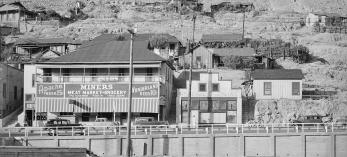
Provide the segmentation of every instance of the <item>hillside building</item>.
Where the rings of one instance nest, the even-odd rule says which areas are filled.
[[[189,80],[186,80],[186,88],[181,88],[177,90],[176,107],[176,122],[186,124],[190,121],[190,125],[205,124],[223,124],[227,123],[240,124],[242,123],[242,103],[241,88],[232,88],[232,80],[222,80],[219,73],[205,72],[193,72],[192,77],[192,89],[191,96],[190,117],[188,117],[188,92]]]
[[[253,84],[253,92],[255,99],[259,100],[262,99],[302,99],[302,81],[304,77],[302,71],[299,69],[287,69],[265,70],[259,70],[252,71],[251,77]]]
[[[7,26],[19,28],[20,21],[24,20],[28,18],[33,18],[35,17],[35,13],[30,11],[26,8],[19,2],[13,2],[15,3],[10,3],[0,6],[0,25],[5,25]]]
[[[129,61],[130,41],[125,34],[126,38],[121,40],[111,35],[102,35],[84,44],[74,52],[63,56],[34,64],[29,64],[25,65],[25,79],[24,83],[25,103],[24,102],[26,117],[27,121],[33,121],[33,126],[42,125],[48,119],[59,117],[71,117],[76,122],[92,122],[97,118],[106,118],[110,121],[120,121],[122,124],[126,122],[129,95],[128,86],[130,77],[129,74]],[[173,66],[165,59],[154,53],[148,47],[148,40],[142,40],[140,34],[135,36],[133,47],[134,73],[133,86],[133,102],[132,107],[133,117],[154,117],[160,120],[166,120],[170,107],[172,91],[173,71]],[[35,117],[42,117],[40,118],[35,121]]]
[[[0,87],[1,85],[0,91],[1,95],[0,96],[0,127],[2,127],[11,120],[13,115],[10,114],[14,112],[14,111],[22,107],[23,99],[23,71],[20,70],[8,65],[0,63]]]
[[[347,16],[343,16],[339,14],[335,13],[330,13],[316,12],[312,12],[311,14],[310,12],[306,18],[306,26],[313,26],[317,23],[320,26],[340,26],[342,25],[347,26]]]

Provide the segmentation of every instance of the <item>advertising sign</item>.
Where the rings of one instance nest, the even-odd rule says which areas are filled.
[[[102,83],[97,84],[37,84],[37,97],[62,97],[71,98],[82,98],[99,97],[97,98],[104,97],[113,97],[124,98],[128,97],[129,85],[127,84],[120,84]],[[159,98],[159,84],[154,83],[152,84],[133,84],[132,92],[134,98]]]
[[[37,93],[37,97],[64,97],[64,84],[37,84],[37,89],[36,87]]]

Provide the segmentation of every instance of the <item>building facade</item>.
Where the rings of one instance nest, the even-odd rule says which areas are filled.
[[[0,21],[1,25],[5,25],[18,28],[21,21],[27,18],[31,18],[35,17],[35,13],[32,12],[28,10],[19,2],[16,2],[12,3],[5,4],[2,6],[0,6]]]
[[[99,40],[100,38],[90,42],[80,47],[73,53],[35,64],[25,65],[25,70],[24,74],[26,79],[24,83],[25,86],[24,91],[26,99],[25,103],[26,121],[31,121],[33,126],[37,125],[44,124],[47,119],[58,117],[72,117],[77,122],[91,122],[97,118],[106,118],[110,121],[118,121],[122,124],[126,123],[129,95],[129,62],[130,40],[125,40],[121,41],[117,40]],[[133,100],[132,107],[133,117],[155,117],[161,120],[165,120],[170,109],[173,75],[173,67],[164,59],[148,49],[148,41],[143,41],[135,38],[133,46],[134,69],[133,90]]]
[[[8,65],[0,63],[0,87],[1,85],[0,91],[1,95],[0,98],[0,127],[4,126],[10,119],[8,116],[14,111],[18,109],[22,106],[23,98],[23,71],[20,70]]]
[[[302,99],[302,86],[303,74],[300,69],[277,69],[275,70],[255,70],[251,75],[253,82],[253,94],[257,100],[264,99]]]
[[[190,110],[190,117],[188,117],[189,108],[188,95],[188,91],[189,81],[187,80],[186,84],[186,88],[182,88],[177,90],[176,107],[176,122],[186,124],[190,122],[191,125],[204,124],[223,124],[227,123],[242,124],[242,103],[241,88],[232,88],[232,80],[221,80],[219,73],[203,72],[193,72],[192,79],[191,103]]]

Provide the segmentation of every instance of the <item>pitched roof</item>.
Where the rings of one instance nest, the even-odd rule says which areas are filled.
[[[137,41],[147,41],[153,36],[158,35],[162,35],[168,38],[168,42],[172,42],[176,43],[180,42],[176,37],[166,33],[155,34],[153,33],[145,33],[143,34],[136,34],[134,40]],[[112,40],[121,35],[122,36],[124,37],[124,40],[130,40],[130,34],[128,33],[125,33],[121,34],[104,34],[100,36],[94,38],[92,41],[97,41]]]
[[[16,10],[20,10],[19,9],[22,11],[27,11],[27,9],[21,4],[23,3],[18,2],[15,2],[11,3],[5,4],[1,6],[0,7],[0,11]]]
[[[242,34],[230,33],[232,34],[203,34],[201,40],[203,42],[229,42],[238,41],[242,40]]]
[[[76,51],[66,55],[56,58],[50,60],[45,63],[110,63],[129,62],[130,41],[119,41],[114,39],[114,40],[95,41],[81,46]],[[165,59],[154,53],[148,49],[148,41],[134,41],[133,48],[133,58],[134,62],[149,61],[166,61]]]
[[[254,56],[256,53],[254,49],[253,48],[249,48],[248,47],[244,48],[215,48],[211,49],[213,54],[220,56],[241,56],[245,57]]]
[[[16,45],[34,45],[32,44],[38,45],[55,44],[81,44],[81,41],[75,40],[73,40],[69,38],[38,38],[40,39],[32,38],[28,38],[24,39],[20,39],[15,42]]]
[[[255,80],[300,80],[304,78],[303,74],[301,69],[275,69],[271,70],[263,69],[258,69],[254,71],[253,71],[251,75],[252,79]]]

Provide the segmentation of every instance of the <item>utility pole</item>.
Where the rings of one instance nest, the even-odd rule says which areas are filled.
[[[245,8],[243,8],[243,21],[242,34],[242,40],[244,40],[244,36],[245,36],[244,34],[245,30],[244,32],[245,27],[244,29],[245,25]]]
[[[129,91],[129,103],[127,117],[127,151],[126,153],[127,157],[131,157],[131,146],[132,148],[131,139],[131,115],[132,97],[132,93],[133,75],[133,43],[135,32],[132,30],[128,30],[131,36],[130,47],[129,71],[130,73]]]
[[[191,55],[190,59],[190,63],[189,80],[189,88],[188,93],[189,91],[188,96],[188,127],[190,127],[190,119],[191,121],[190,115],[191,101],[192,103],[191,97],[192,79],[192,75],[193,59],[193,50],[191,46],[190,47],[190,42],[188,42],[189,46],[189,50]],[[196,14],[194,14],[193,17],[193,30],[192,43],[194,43],[194,39],[195,27],[196,18]]]

